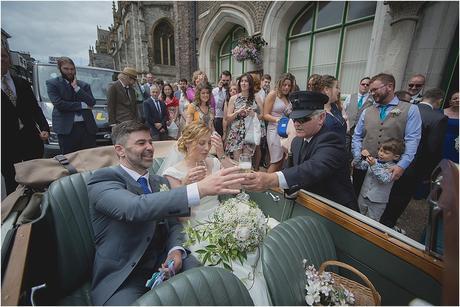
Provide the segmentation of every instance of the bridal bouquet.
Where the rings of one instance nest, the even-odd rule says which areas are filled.
[[[319,274],[313,265],[307,266],[307,260],[303,259],[303,263],[306,270],[307,282],[305,287],[306,291],[305,299],[308,306],[319,305],[327,306],[336,305],[352,305],[356,302],[353,293],[341,285],[336,283],[331,273],[325,271]]]
[[[221,204],[212,215],[209,221],[204,221],[193,227],[189,224],[184,228],[188,238],[185,245],[190,246],[197,243],[203,243],[200,249],[195,250],[204,266],[208,263],[212,266],[221,264],[227,269],[232,270],[231,262],[238,259],[242,264],[247,258],[247,254],[256,250],[263,240],[268,230],[267,220],[262,212],[252,200],[242,201],[235,198],[230,198]]]
[[[251,60],[253,63],[258,65],[262,63],[262,56],[261,49],[268,43],[260,36],[252,36],[250,37],[246,37],[239,40],[237,44],[232,50],[232,56],[239,62],[246,60]]]

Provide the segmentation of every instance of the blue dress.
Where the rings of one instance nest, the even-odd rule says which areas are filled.
[[[459,152],[455,147],[455,139],[459,137],[459,119],[451,118],[448,119],[448,124],[446,133],[444,141],[443,152],[443,157],[444,159],[448,159],[456,163],[459,163]]]
[[[347,128],[346,123],[340,111],[335,103],[331,103],[331,110],[332,116],[330,113],[326,113],[326,118],[324,124],[328,129],[329,131],[333,131],[339,134],[342,138],[344,143],[345,143],[346,133]]]

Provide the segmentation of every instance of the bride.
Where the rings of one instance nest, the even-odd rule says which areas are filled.
[[[225,167],[235,166],[235,163],[229,157],[225,156],[221,137],[216,133],[212,133],[208,127],[201,123],[191,123],[185,127],[180,138],[177,140],[177,147],[172,154],[167,157],[158,173],[166,178],[169,182],[172,188],[201,180],[206,176],[216,172]],[[233,262],[233,273],[240,278],[247,287],[255,305],[271,305],[270,299],[259,259],[259,251],[247,255],[247,260],[241,265],[238,260]],[[210,196],[201,199],[200,206],[192,207],[190,217],[184,218],[178,218],[183,222],[189,221],[192,226],[209,219],[217,208],[219,204],[218,196]],[[215,147],[218,159],[209,155],[211,145]],[[203,242],[202,242],[190,247],[193,255]]]
[[[206,176],[214,173],[225,167],[235,166],[232,160],[225,155],[221,138],[217,133],[213,133],[207,126],[201,123],[192,123],[186,126],[177,142],[177,148],[163,163],[164,167],[159,170],[159,174],[164,176],[169,182],[172,188],[185,185],[202,180]],[[186,218],[179,218],[183,222],[189,219],[193,226],[198,221],[203,221],[208,219],[217,207],[219,203],[217,196],[209,196],[202,199],[199,206],[192,208],[190,217]],[[209,155],[211,145],[215,147],[218,158]]]

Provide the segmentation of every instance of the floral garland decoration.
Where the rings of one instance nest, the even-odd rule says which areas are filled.
[[[222,264],[226,269],[233,271],[231,263],[234,260],[239,260],[242,265],[247,258],[247,254],[256,250],[262,242],[268,230],[267,219],[254,201],[250,200],[246,201],[242,201],[235,198],[230,198],[224,202],[219,206],[211,217],[209,221],[204,221],[193,227],[190,223],[184,227],[187,238],[185,246],[189,247],[194,244],[198,243],[202,243],[201,247],[196,251],[203,265],[209,264],[211,266]]]
[[[320,274],[315,268],[314,265],[307,265],[307,260],[304,258],[303,263],[305,269],[305,273],[307,277],[307,283],[305,287],[306,293],[305,300],[308,306],[318,305],[329,306],[342,305],[340,306],[352,305],[356,302],[353,293],[341,285],[336,284],[334,279],[331,273],[325,271]]]
[[[232,50],[232,56],[239,62],[247,60],[251,60],[254,64],[259,65],[262,63],[262,47],[263,47],[269,44],[260,36],[252,36],[239,39],[237,44]]]

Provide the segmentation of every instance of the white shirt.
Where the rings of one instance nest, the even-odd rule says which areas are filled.
[[[423,104],[428,106],[433,110],[434,109],[432,105],[431,104],[427,102],[422,101],[418,104]]]
[[[227,91],[223,86],[220,91],[219,87],[217,87],[212,90],[213,97],[214,95],[215,105],[215,118],[223,118],[223,108],[226,98],[226,93]]]
[[[289,187],[289,185],[288,185],[284,175],[281,171],[276,171],[278,172],[275,172],[278,177],[279,184],[279,188],[284,189],[288,189]],[[307,142],[308,143],[309,143],[313,137],[311,137],[303,140]]]

